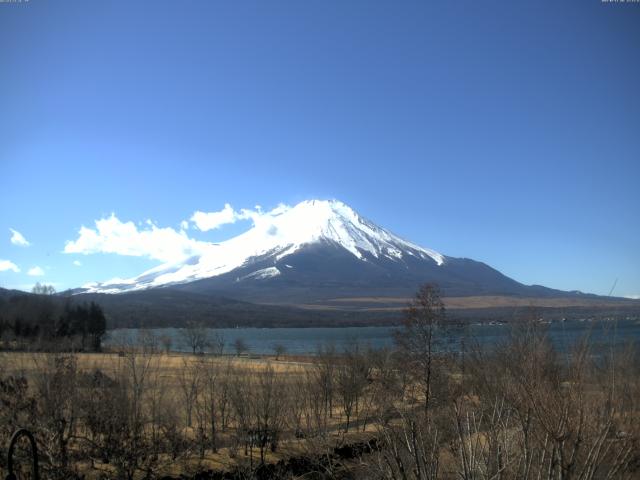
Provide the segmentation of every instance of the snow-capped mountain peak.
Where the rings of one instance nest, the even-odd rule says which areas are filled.
[[[320,200],[303,201],[290,210],[279,224],[289,239],[296,239],[295,245],[302,245],[322,240],[335,242],[350,252],[358,258],[362,259],[365,251],[375,257],[384,256],[396,258],[402,258],[403,252],[407,250],[415,250],[430,257],[439,264],[443,263],[444,257],[440,254],[432,250],[422,248],[403,240],[384,229],[363,218],[347,205],[337,200],[324,201]]]
[[[254,215],[252,228],[242,234],[221,243],[205,243],[198,255],[177,263],[160,265],[132,279],[123,280],[119,279],[104,283],[87,285],[85,292],[117,293],[179,283],[185,283],[221,275],[260,260],[271,259],[273,267],[256,266],[256,271],[241,278],[258,281],[280,275],[280,271],[275,267],[275,263],[307,246],[320,243],[328,243],[342,248],[360,260],[367,261],[367,256],[400,261],[407,256],[415,257],[441,265],[445,260],[444,256],[432,250],[420,247],[404,240],[363,218],[347,205],[337,200],[307,200],[292,207],[281,206],[267,213]]]

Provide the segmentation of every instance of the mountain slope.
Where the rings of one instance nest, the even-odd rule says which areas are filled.
[[[430,282],[438,283],[446,296],[497,295],[551,297],[577,295],[537,286],[525,286],[483,263],[468,259],[449,257],[407,241],[363,218],[342,202],[310,200],[291,207],[280,207],[271,212],[255,217],[253,227],[245,233],[221,243],[211,243],[198,255],[177,263],[160,265],[134,278],[91,285],[84,289],[83,293],[123,293],[170,286],[174,289],[201,294],[215,292],[229,297],[260,303],[298,303],[321,302],[339,297],[376,296],[410,296],[421,283]]]
[[[444,256],[432,250],[420,247],[404,240],[364,219],[349,207],[338,201],[312,201],[304,201],[292,208],[280,207],[269,213],[254,219],[254,226],[248,231],[225,242],[209,244],[201,254],[174,264],[164,264],[147,271],[137,277],[125,280],[119,279],[109,282],[87,286],[86,291],[93,293],[117,293],[191,282],[206,278],[216,277],[254,265],[268,265],[248,272],[241,277],[256,280],[279,276],[283,271],[274,265],[283,259],[315,245],[330,245],[337,246],[352,257],[364,263],[372,259],[400,262],[411,257],[437,265],[444,264]]]

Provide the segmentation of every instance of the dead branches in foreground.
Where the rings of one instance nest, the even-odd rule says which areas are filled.
[[[87,356],[72,354],[34,354],[30,362],[5,354],[0,382],[0,433],[4,444],[14,430],[24,426],[36,434],[43,479],[101,478],[136,479],[219,468],[241,469],[249,479],[265,464],[291,456],[308,458],[309,478],[335,478],[348,474],[350,478],[498,480],[632,479],[640,476],[640,371],[637,352],[617,350],[595,351],[584,341],[562,356],[554,348],[538,323],[529,323],[514,332],[509,342],[489,348],[473,348],[462,355],[444,353],[428,345],[439,333],[438,324],[428,325],[422,342],[410,352],[363,349],[355,344],[343,353],[324,347],[309,365],[211,356],[169,356],[149,351],[104,356],[102,366],[85,364]],[[335,449],[370,440],[372,445],[356,459],[336,461]],[[419,348],[432,357],[420,363]]]

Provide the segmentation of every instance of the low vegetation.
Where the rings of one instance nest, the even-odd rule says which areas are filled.
[[[455,354],[442,353],[446,317],[437,288],[424,286],[408,310],[394,350],[370,350],[354,344],[341,353],[329,346],[320,347],[314,357],[293,358],[274,345],[275,357],[255,359],[243,355],[244,345],[232,345],[234,355],[201,354],[205,333],[195,325],[183,333],[194,351],[188,355],[168,354],[166,342],[147,333],[141,348],[119,347],[116,351],[99,353],[55,352],[4,352],[0,364],[0,478],[7,474],[5,445],[13,431],[22,426],[35,433],[40,453],[41,479],[80,479],[223,478],[215,472],[226,471],[228,478],[493,479],[631,479],[640,477],[640,362],[633,348],[593,350],[586,341],[576,344],[571,352],[559,354],[552,346],[541,323],[522,322],[507,341],[484,349],[473,345],[472,338]],[[28,461],[23,457],[18,463],[28,479]]]

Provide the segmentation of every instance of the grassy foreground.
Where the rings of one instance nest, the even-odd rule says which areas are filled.
[[[327,347],[311,358],[249,358],[159,353],[155,351],[127,351],[112,353],[0,353],[0,440],[4,446],[14,428],[27,427],[36,434],[40,452],[41,478],[133,479],[187,476],[208,471],[234,472],[230,478],[544,479],[638,478],[640,471],[640,363],[634,349],[593,351],[583,342],[570,353],[556,353],[541,329],[531,324],[514,333],[510,341],[487,350],[471,347],[457,356],[440,356],[405,345],[397,351],[368,351],[355,346],[340,354]],[[336,448],[369,442],[371,447],[346,461],[334,455]],[[287,469],[283,466],[288,458],[305,458],[304,471]],[[5,449],[1,450],[0,476],[6,476]],[[281,466],[267,471],[263,466],[279,462]]]

